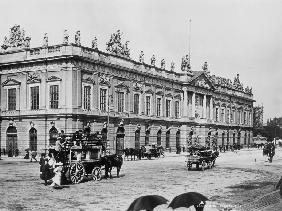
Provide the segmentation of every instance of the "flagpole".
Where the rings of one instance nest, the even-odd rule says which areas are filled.
[[[189,58],[189,64],[191,64],[191,19],[189,19],[189,37],[188,44],[188,48],[189,54],[188,52]]]

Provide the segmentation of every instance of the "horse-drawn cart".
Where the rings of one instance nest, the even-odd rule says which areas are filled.
[[[101,172],[103,164],[101,160],[102,150],[102,146],[91,146],[85,145],[87,146],[73,146],[70,148],[69,155],[69,160],[65,165],[67,169],[69,172],[69,178],[72,183],[80,183],[86,175],[87,176],[91,176],[94,181],[97,180],[101,180],[102,176]]]
[[[218,157],[218,152],[214,152],[211,150],[207,150],[204,148],[193,148],[191,149],[190,150],[190,154],[186,156],[186,161],[188,170],[191,170],[193,165],[194,164],[195,164],[197,169],[200,169],[204,171],[206,168],[210,168],[214,167],[216,158]]]

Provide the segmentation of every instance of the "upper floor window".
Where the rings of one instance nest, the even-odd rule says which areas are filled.
[[[135,114],[139,114],[139,94],[134,94],[134,104],[133,113]]]
[[[90,110],[91,106],[91,86],[84,86],[83,95],[83,108],[86,110]]]
[[[161,116],[161,98],[157,98],[156,107],[157,105],[156,113],[158,117]]]
[[[247,112],[245,110],[244,115],[243,119],[244,118],[243,124],[247,124]]]
[[[179,101],[175,101],[175,118],[179,118],[180,116],[180,110],[179,105]]]
[[[171,105],[171,100],[166,100],[166,117],[170,117],[171,113],[170,115]]]
[[[118,112],[124,112],[124,93],[122,92],[118,92],[117,94],[118,108]]]
[[[35,86],[30,88],[31,92],[31,110],[35,110],[39,109],[39,86]]]
[[[104,112],[106,111],[106,106],[107,98],[106,100],[107,93],[107,89],[101,88],[100,91],[100,110]]]
[[[13,89],[8,89],[8,110],[16,110],[16,88],[11,88]]]
[[[215,111],[216,121],[219,121],[219,108],[216,108]]]
[[[224,119],[225,115],[224,117],[225,113],[225,109],[223,107],[221,110],[221,121],[224,122],[225,121],[225,117]]]
[[[53,109],[58,109],[59,99],[59,85],[51,85],[50,88],[50,108]]]
[[[146,115],[150,115],[151,113],[151,96],[146,96]]]

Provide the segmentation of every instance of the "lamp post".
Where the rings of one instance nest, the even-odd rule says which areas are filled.
[[[110,103],[112,103],[113,97],[113,96],[108,93],[108,98],[107,113],[107,136],[106,151],[107,151],[109,147],[109,130],[110,114]]]

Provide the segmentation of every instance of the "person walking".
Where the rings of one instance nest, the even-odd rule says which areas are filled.
[[[33,161],[31,160],[35,160],[37,163],[36,155],[37,157],[37,152],[35,151],[31,151],[30,163],[31,162]]]

